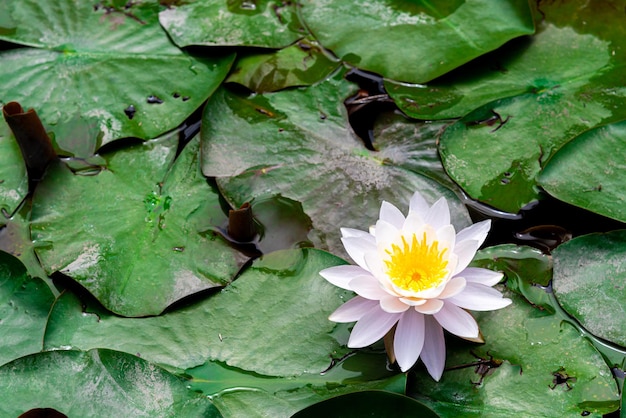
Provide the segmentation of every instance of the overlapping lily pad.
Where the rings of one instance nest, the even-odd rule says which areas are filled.
[[[343,101],[354,92],[354,86],[336,75],[332,78],[310,87],[246,97],[223,89],[218,91],[207,104],[203,118],[202,143],[203,173],[216,178],[222,192],[235,208],[255,197],[279,194],[302,203],[305,213],[312,218],[314,230],[309,236],[315,245],[337,254],[345,254],[340,239],[339,226],[366,229],[376,221],[381,201],[386,200],[406,211],[410,197],[418,189],[431,203],[445,195],[451,207],[453,224],[458,228],[469,225],[469,219],[465,208],[451,190],[430,178],[439,176],[440,163],[430,159],[431,146],[441,125],[426,124],[414,125],[411,135],[405,129],[389,130],[375,141],[378,151],[371,151],[355,136],[348,123]]]
[[[199,137],[190,143],[172,165],[178,142],[176,137],[171,136],[103,155],[108,165],[96,176],[75,175],[61,163],[50,169],[45,179],[37,188],[33,202],[31,230],[37,253],[48,274],[59,271],[71,277],[87,289],[107,308],[122,315],[138,316],[159,314],[172,303],[191,294],[228,283],[234,276],[245,258],[232,248],[215,232],[226,220],[220,207],[218,194],[210,187],[200,171],[198,156]]]
[[[612,342],[626,348],[626,231],[621,230],[603,234],[592,234],[575,238],[560,246],[554,252],[554,275],[553,286],[555,294],[562,307],[586,329],[596,336]]]
[[[54,301],[54,296],[42,279],[28,277],[26,270],[19,260],[4,252],[0,252],[0,335],[2,335],[2,350],[0,350],[0,365],[23,356],[40,351],[42,347],[42,343],[49,312]]]
[[[341,59],[353,66],[380,74],[385,77],[412,83],[425,83],[485,53],[497,48],[512,38],[534,33],[534,26],[528,2],[524,0],[512,0],[492,2],[486,0],[422,2],[412,2],[385,0],[323,0],[301,1],[300,13],[306,25],[321,44],[332,51]]]
[[[54,132],[56,126],[68,122],[78,114],[88,123],[96,123],[102,135],[102,144],[124,137],[153,138],[166,131],[174,128],[200,106],[226,76],[234,57],[230,55],[211,58],[199,58],[183,52],[173,45],[159,24],[157,15],[160,7],[156,2],[129,2],[130,7],[118,10],[89,2],[78,2],[63,0],[47,3],[31,0],[9,0],[5,6],[11,27],[0,29],[0,39],[31,47],[7,50],[0,53],[0,102],[18,101],[26,108],[36,108],[44,123]]]
[[[15,211],[24,198],[28,190],[28,181],[25,164],[21,154],[20,149],[4,118],[0,118],[0,211],[6,215],[11,214]],[[3,223],[0,216],[0,225]]]
[[[623,187],[626,182],[626,173],[623,167],[626,160],[626,122],[619,122],[588,131],[568,143],[559,150],[548,163],[540,174],[538,180],[542,187],[549,193],[560,200],[626,223],[626,192]]]
[[[221,46],[248,46],[272,48],[282,48],[294,42],[304,36],[305,32],[296,15],[296,3],[268,0],[188,0],[176,5],[171,5],[168,9],[161,12],[159,16],[160,22],[177,45],[182,47],[192,45]]]
[[[133,355],[102,349],[87,352],[73,351],[57,351],[40,353],[18,359],[0,368],[0,390],[5,396],[0,406],[0,414],[15,417],[31,409],[40,408],[52,408],[68,416],[109,417],[113,416],[126,417],[169,416],[218,418],[222,416],[210,400],[187,389],[183,380]]]

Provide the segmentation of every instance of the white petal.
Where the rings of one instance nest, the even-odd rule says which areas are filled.
[[[465,278],[461,277],[455,277],[450,279],[442,293],[437,298],[444,299],[457,295],[463,291],[466,286],[466,282]]]
[[[332,267],[322,270],[319,274],[330,283],[338,287],[348,290],[352,290],[348,284],[354,277],[371,274],[368,271],[360,267],[351,265],[344,265],[342,266],[338,266]]]
[[[334,322],[345,323],[357,321],[361,318],[368,312],[375,308],[379,302],[366,299],[359,296],[356,296],[342,305],[329,316],[329,320]]]
[[[442,197],[434,203],[432,207],[429,210],[424,218],[424,223],[431,225],[434,229],[438,229],[450,224],[450,213],[448,205],[446,199]]]
[[[479,333],[478,325],[472,316],[464,310],[451,303],[444,303],[443,308],[438,313],[434,314],[434,318],[438,321],[441,326],[451,333],[463,338],[474,338],[478,337]]]
[[[376,248],[375,239],[369,240],[358,237],[343,237],[341,240],[348,254],[353,260],[356,263],[363,268],[367,270],[367,266],[365,260],[365,254],[368,252],[375,252]],[[368,236],[372,236],[368,234]]]
[[[371,236],[368,232],[356,229],[351,228],[347,228],[343,227],[345,228],[340,228],[341,233],[344,238],[352,237],[356,237],[366,239],[371,239],[375,238]]]
[[[487,236],[491,226],[491,220],[485,220],[472,225],[460,231],[457,235],[457,242],[461,242],[467,240],[474,240],[478,241],[478,248],[484,242]]]
[[[446,302],[452,303],[461,308],[479,311],[489,311],[503,308],[511,304],[511,300],[507,298],[503,298],[502,294],[497,290],[487,286],[472,283],[468,283],[463,292],[446,300]]]
[[[383,260],[381,258],[378,251],[374,252],[365,254],[365,261],[367,269],[378,279],[383,282],[388,282],[389,280],[386,274],[386,267]]]
[[[402,227],[402,232],[406,235],[410,236],[414,234],[417,235],[418,239],[421,239],[423,234],[424,228],[426,225],[422,217],[415,213],[410,213],[407,217]]]
[[[379,300],[390,295],[387,292],[381,288],[380,282],[375,277],[370,274],[366,275],[362,275],[354,278],[350,281],[349,286],[354,292],[363,297],[367,299],[374,300]]]
[[[410,306],[402,301],[396,297],[392,296],[387,296],[380,299],[380,304],[381,308],[386,312],[391,313],[400,313],[404,312],[408,310]]]
[[[397,313],[388,313],[382,310],[376,302],[376,307],[364,315],[355,325],[351,333],[348,343],[348,347],[353,348],[361,348],[369,345],[381,339],[393,326],[398,320],[401,314]]]
[[[445,345],[445,341],[442,328],[432,316],[425,316],[425,340],[421,355],[421,358],[429,373],[434,380],[439,381],[443,372],[445,365],[446,352]]]
[[[481,268],[469,267],[459,273],[459,275],[465,278],[468,283],[473,283],[482,284],[486,286],[493,286],[501,281],[504,275],[500,272],[496,272],[488,269]]]
[[[440,311],[444,306],[444,302],[438,299],[429,299],[425,304],[416,306],[414,309],[418,312],[425,314],[431,315],[436,313]]]
[[[379,252],[389,249],[392,243],[399,243],[400,241],[401,231],[396,227],[390,223],[383,220],[378,220],[375,227],[376,231],[376,242]]]
[[[446,286],[446,282],[442,282],[439,286],[432,288],[426,289],[422,291],[416,292],[406,292],[408,291],[402,292],[403,296],[411,297],[421,299],[432,299],[438,297],[442,293]],[[399,289],[400,291],[403,289]]]
[[[455,245],[454,252],[458,257],[457,265],[455,270],[452,275],[454,276],[458,275],[458,273],[466,268],[472,260],[476,253],[479,247],[479,242],[474,240],[464,240],[466,241],[459,242]]]
[[[388,222],[394,226],[398,229],[402,227],[405,217],[402,213],[397,207],[390,203],[383,201],[380,208],[379,219]]]
[[[411,309],[402,315],[399,319],[394,338],[394,353],[399,366],[403,372],[411,368],[416,362],[419,357],[421,351],[424,344],[424,316]]]
[[[415,192],[412,197],[410,201],[409,208],[409,214],[413,213],[418,215],[422,218],[425,217],[430,207],[430,206],[419,192]]]
[[[456,233],[453,225],[448,224],[436,230],[437,241],[438,240],[447,247],[454,248],[456,240]],[[439,249],[444,249],[441,245]]]

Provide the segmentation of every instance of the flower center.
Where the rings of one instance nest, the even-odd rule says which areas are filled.
[[[444,256],[448,249],[439,250],[437,240],[428,245],[425,232],[422,239],[418,242],[417,235],[413,234],[410,245],[402,235],[402,246],[392,244],[391,249],[385,251],[390,255],[389,259],[384,261],[387,267],[387,273],[393,283],[401,289],[413,291],[421,291],[438,286],[449,273],[447,269],[448,261]]]

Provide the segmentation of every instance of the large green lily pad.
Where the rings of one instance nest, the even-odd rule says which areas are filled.
[[[183,380],[133,355],[98,348],[89,352],[71,351],[57,351],[40,353],[18,359],[0,368],[0,391],[5,395],[0,406],[2,416],[15,417],[33,408],[52,408],[68,416],[111,417],[164,417],[169,416],[218,418],[222,416],[210,400],[187,389]]]
[[[172,165],[178,142],[175,135],[102,155],[107,161],[107,166],[97,175],[76,175],[61,163],[50,169],[45,179],[38,185],[33,201],[31,224],[32,237],[36,244],[36,251],[47,273],[59,271],[71,277],[93,294],[105,307],[121,315],[138,316],[159,314],[169,305],[191,294],[228,283],[234,277],[245,258],[227,243],[216,231],[226,220],[220,207],[218,194],[210,187],[200,171],[198,151],[199,138],[190,142]]]
[[[10,0],[5,6],[14,27],[10,30],[0,30],[0,39],[31,47],[7,50],[0,53],[0,102],[19,101],[24,108],[35,108],[45,124],[54,132],[57,126],[73,122],[77,114],[88,123],[96,123],[101,133],[102,144],[124,137],[153,138],[177,126],[204,102],[225,77],[234,59],[233,55],[208,58],[199,58],[183,52],[173,45],[158,21],[159,4],[152,2],[131,2],[129,8],[114,10],[95,5],[91,2],[64,0],[43,3],[35,0]]]
[[[448,345],[446,367],[441,382],[435,383],[423,370],[418,373],[415,397],[443,416],[461,416],[468,417],[551,416],[568,417],[593,416],[598,417],[618,409],[620,396],[611,371],[600,354],[587,339],[583,337],[577,329],[556,315],[534,308],[516,294],[508,291],[504,294],[513,300],[513,304],[500,310],[475,314],[485,341],[483,346],[458,341]]]
[[[223,89],[218,91],[207,104],[203,118],[202,143],[203,173],[215,178],[225,198],[235,207],[253,198],[279,194],[302,203],[305,213],[311,218],[314,230],[309,234],[316,247],[328,249],[335,254],[345,255],[340,239],[339,227],[351,227],[366,230],[376,221],[382,200],[390,201],[406,212],[409,199],[415,191],[420,191],[431,203],[443,196],[447,198],[451,208],[453,224],[458,228],[469,225],[469,219],[465,208],[451,190],[431,178],[440,179],[441,166],[437,158],[430,158],[436,136],[442,124],[411,124],[410,129],[402,123],[377,131],[383,133],[376,140],[377,151],[368,150],[350,128],[343,102],[355,89],[338,74],[332,78],[310,87],[246,97]]]
[[[613,231],[605,234],[592,234],[575,238],[559,246],[554,252],[554,271],[553,288],[558,301],[568,314],[574,317],[583,327],[596,336],[612,342],[621,346],[626,347],[626,235],[626,231]]]
[[[626,174],[623,169],[623,163],[626,159],[626,144],[623,140],[626,136],[626,122],[619,122],[588,131],[568,143],[559,150],[548,163],[538,177],[539,184],[549,193],[558,199],[608,217],[626,222],[626,193],[624,189],[626,182]]]
[[[339,358],[347,352],[332,332],[335,326],[327,317],[348,297],[347,292],[333,286],[319,276],[319,270],[344,263],[341,259],[313,248],[273,252],[258,259],[233,282],[219,293],[208,298],[157,317],[141,318],[122,318],[114,316],[89,303],[84,314],[79,300],[69,292],[58,300],[50,317],[44,344],[47,349],[67,347],[86,349],[104,347],[136,354],[149,361],[184,369],[202,365],[208,360],[215,360],[243,370],[269,376],[297,376],[307,373],[319,373],[330,365],[331,357]]]
[[[0,252],[0,335],[2,335],[2,350],[0,350],[0,365],[22,356],[40,351],[49,313],[54,301],[54,296],[42,279],[28,277],[25,267],[14,257],[4,252]]]
[[[221,46],[248,46],[272,48],[282,48],[294,42],[305,35],[305,31],[300,24],[296,14],[296,3],[268,0],[231,0],[227,1],[219,0],[187,0],[176,6],[172,6],[160,13],[159,18],[162,25],[176,44],[182,47],[192,45]]]
[[[485,53],[497,48],[512,38],[533,33],[535,28],[527,0],[512,0],[493,2],[486,0],[452,0],[432,2],[428,1],[411,2],[387,0],[323,0],[307,0],[301,2],[300,13],[306,25],[321,44],[332,51],[348,64],[392,79],[415,83],[427,82]]]

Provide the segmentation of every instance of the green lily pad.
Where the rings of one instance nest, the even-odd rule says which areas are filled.
[[[392,415],[397,418],[409,417],[435,418],[440,417],[426,406],[408,397],[402,395],[381,391],[363,391],[335,397],[306,408],[293,415],[293,418],[313,418],[323,416],[333,416],[333,414],[341,414],[340,416],[347,418],[360,418],[368,415],[381,417]]]
[[[226,220],[220,207],[218,194],[210,187],[201,173],[198,158],[199,137],[190,142],[172,165],[178,143],[174,135],[102,155],[107,161],[107,167],[97,175],[75,175],[61,163],[50,169],[46,177],[38,186],[34,195],[31,222],[32,237],[36,244],[36,252],[47,273],[59,271],[69,276],[87,289],[109,310],[125,316],[158,315],[169,305],[191,294],[228,283],[236,274],[245,258],[228,244],[216,231]]]
[[[367,353],[361,352],[340,361],[329,370],[322,373],[306,373],[296,377],[280,378],[255,374],[214,362],[209,362],[200,367],[185,371],[192,389],[211,396],[212,400],[224,415],[231,416],[260,417],[287,417],[304,408],[330,398],[351,393],[375,389],[403,393],[406,385],[406,375],[388,370],[385,353]]]
[[[0,365],[25,355],[41,351],[43,338],[49,313],[54,301],[54,296],[42,279],[29,277],[23,264],[16,258],[4,252],[0,252],[0,335],[2,335],[2,350],[0,350]]]
[[[613,231],[605,234],[592,234],[575,238],[561,245],[553,252],[554,262],[554,270],[553,289],[558,301],[568,314],[574,317],[587,330],[596,336],[612,342],[626,348],[626,317],[625,313],[626,299],[625,271],[626,239],[626,231]]]
[[[501,244],[478,251],[472,262],[472,266],[503,272],[506,279],[507,288],[525,297],[529,302],[535,306],[553,313],[555,309],[551,306],[550,299],[545,289],[549,285],[552,278],[552,259],[535,248],[510,244]]]
[[[176,127],[203,103],[227,75],[235,55],[206,58],[195,57],[180,50],[172,43],[158,21],[159,6],[155,3],[133,2],[123,12],[96,6],[91,2],[78,2],[63,0],[44,4],[35,0],[10,0],[6,7],[17,29],[7,34],[0,33],[0,39],[31,47],[12,49],[0,52],[0,102],[19,101],[24,108],[35,108],[45,124],[54,132],[57,127],[66,123],[75,124],[76,113],[89,124],[97,124],[102,144],[124,137],[153,138]],[[60,129],[56,137],[61,144],[64,131]]]
[[[413,124],[410,136],[405,129],[388,129],[376,141],[377,151],[368,150],[350,128],[343,101],[354,91],[354,87],[338,75],[314,86],[246,97],[221,88],[208,103],[203,116],[202,143],[203,172],[206,176],[215,177],[222,193],[234,208],[251,199],[279,194],[302,203],[305,213],[311,218],[314,230],[308,235],[315,246],[345,256],[338,227],[351,227],[365,230],[376,221],[382,200],[386,200],[406,211],[409,199],[415,191],[420,191],[431,203],[443,196],[447,198],[451,208],[453,224],[459,229],[470,223],[465,207],[450,189],[430,178],[439,176],[440,162],[430,160],[432,145],[441,125]]]
[[[19,147],[15,139],[4,118],[0,118],[0,212],[7,214],[12,214],[22,202],[28,191],[28,181],[25,164]]]
[[[159,18],[162,25],[176,44],[181,47],[192,45],[219,46],[240,46],[274,48],[282,48],[296,41],[304,35],[305,31],[297,19],[295,3],[269,0],[231,0],[227,1],[219,0],[186,0],[179,5],[170,7],[160,13]]]
[[[324,252],[312,249],[297,249],[273,252],[258,259],[232,283],[220,292],[208,298],[157,317],[141,318],[119,318],[89,303],[83,313],[82,302],[68,292],[58,300],[50,317],[44,344],[46,349],[74,347],[84,349],[104,347],[136,354],[149,361],[184,369],[202,365],[208,360],[214,360],[244,370],[270,376],[297,376],[307,373],[319,373],[328,367],[332,357],[339,358],[346,353],[342,345],[332,333],[335,326],[327,317],[348,297],[347,292],[329,284],[317,273],[324,268],[345,263],[341,259]]]
[[[536,309],[515,293],[505,290],[505,295],[513,300],[513,304],[501,310],[474,314],[479,325],[485,341],[483,346],[460,341],[448,345],[446,367],[442,378],[438,383],[429,378],[425,371],[418,371],[414,397],[427,405],[442,416],[482,417],[486,415],[494,417],[525,416],[549,416],[570,417],[591,416],[600,417],[619,408],[619,392],[611,371],[600,354],[593,346],[576,328],[555,315]]]
[[[385,77],[412,83],[425,83],[475,58],[499,47],[509,40],[519,36],[533,34],[534,26],[528,2],[524,0],[500,1],[496,3],[485,0],[462,1],[454,0],[431,2],[410,2],[383,0],[340,0],[309,0],[301,2],[300,12],[303,20],[321,45],[331,50],[342,60],[353,66],[380,74]]]
[[[21,358],[0,367],[0,390],[5,396],[0,406],[0,415],[14,417],[33,408],[53,408],[69,416],[109,417],[116,416],[121,417],[162,416],[218,418],[222,416],[208,398],[200,396],[186,388],[183,380],[133,355],[102,349],[98,349],[87,352],[73,351],[44,352]]]
[[[226,81],[238,83],[256,92],[271,92],[290,87],[311,85],[326,78],[332,72],[338,68],[340,64],[337,60],[330,57],[317,44],[306,39],[303,39],[294,44],[275,52],[256,54],[239,57]]]
[[[560,149],[548,163],[538,177],[539,184],[550,194],[560,200],[626,223],[626,195],[624,188],[626,177],[622,165],[626,158],[626,145],[623,140],[626,135],[626,122],[620,122],[591,130],[575,138]]]

